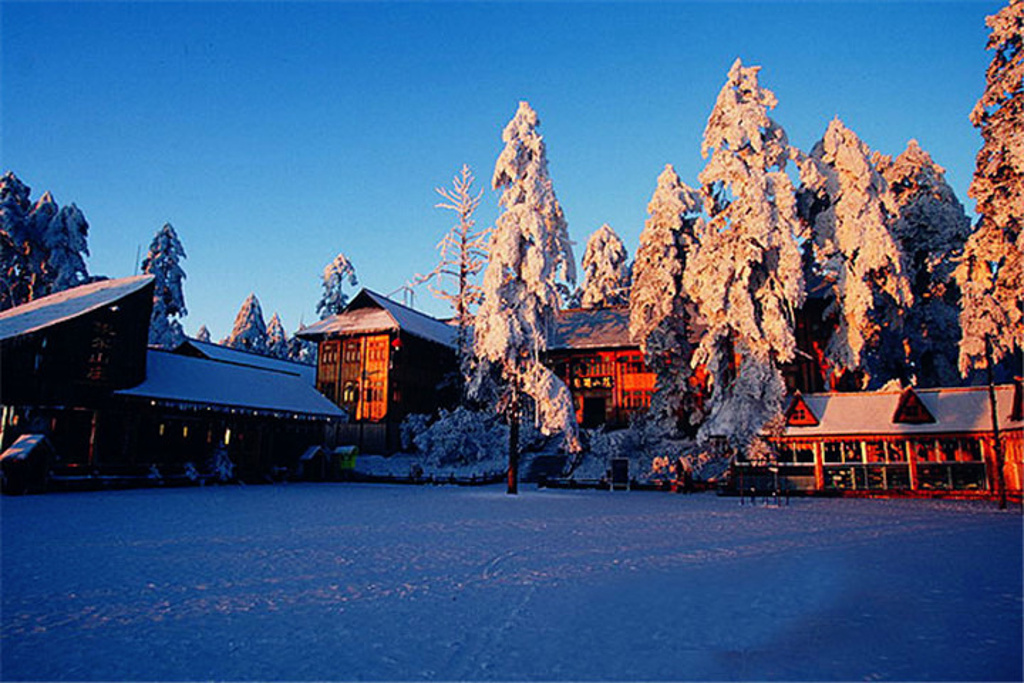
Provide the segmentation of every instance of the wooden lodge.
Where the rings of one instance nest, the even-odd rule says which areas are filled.
[[[988,386],[879,392],[795,394],[787,411],[785,432],[768,438],[775,456],[768,461],[752,462],[738,455],[732,471],[732,485],[738,490],[825,492],[864,495],[962,495],[987,497],[999,492],[1000,481]],[[996,419],[1003,451],[1003,480],[1007,491],[1019,498],[1022,487],[1022,435],[1021,382],[995,387]]]
[[[230,362],[199,356],[193,352],[204,345],[192,342],[180,353],[146,348],[154,284],[150,275],[91,283],[0,312],[0,460],[7,490],[159,483],[208,476],[216,453],[233,463],[236,477],[257,482],[294,468],[303,452],[313,445],[333,446],[333,427],[345,414],[315,391],[307,368],[278,360],[271,370],[261,358],[235,351]],[[25,482],[10,479],[32,453],[45,453],[45,466],[29,468],[44,473]]]
[[[571,309],[560,312],[548,348],[546,362],[570,389],[574,400],[577,422],[586,429],[607,425],[613,427],[627,426],[631,414],[644,411],[649,407],[654,389],[655,376],[646,366],[640,348],[629,340],[629,307],[596,309]]]
[[[390,454],[400,449],[399,425],[410,413],[430,413],[455,402],[457,385],[452,381],[457,371],[456,328],[369,290],[363,288],[342,312],[300,330],[296,336],[318,343],[316,387],[324,396],[347,412],[350,421],[339,426],[339,443],[356,445],[364,452]]]

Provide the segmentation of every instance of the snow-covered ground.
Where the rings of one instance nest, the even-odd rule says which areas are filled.
[[[1019,513],[1000,513],[989,503],[796,499],[788,507],[740,506],[736,499],[635,492],[525,490],[516,498],[497,488],[289,484],[33,496],[2,499],[2,670],[2,680],[361,679],[789,679],[1017,679],[1022,677],[1022,527]]]

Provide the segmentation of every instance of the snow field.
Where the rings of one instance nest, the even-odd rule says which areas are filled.
[[[2,643],[0,676],[5,680],[415,680],[932,679],[1021,679],[1022,517],[982,504],[893,501],[797,499],[787,507],[741,506],[736,499],[644,493],[526,490],[518,497],[506,496],[501,487],[471,488],[352,485],[282,485],[70,494],[2,499]]]

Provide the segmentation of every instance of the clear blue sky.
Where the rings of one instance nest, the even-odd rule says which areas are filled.
[[[269,3],[1,2],[2,42],[0,164],[31,186],[33,199],[49,189],[60,204],[77,203],[91,224],[89,271],[114,277],[133,275],[137,256],[164,222],[173,223],[186,248],[186,331],[207,324],[216,340],[226,335],[245,296],[255,291],[267,316],[279,311],[289,332],[316,319],[320,271],[341,250],[355,263],[361,284],[386,294],[437,263],[435,245],[452,223],[451,213],[436,209],[435,187],[447,184],[463,162],[472,165],[485,196],[477,218],[486,226],[496,217],[496,198],[489,185],[504,126],[524,98],[540,113],[556,193],[565,210],[579,260],[589,234],[607,221],[634,252],[657,174],[672,162],[685,182],[696,185],[703,127],[733,59],[763,66],[760,79],[780,100],[774,114],[795,145],[808,150],[837,115],[874,149],[896,155],[915,137],[946,171],[963,203],[981,138],[966,117],[984,87],[986,18],[1000,2],[874,3],[699,2],[695,3]],[[423,289],[415,305],[437,316],[449,312]]]

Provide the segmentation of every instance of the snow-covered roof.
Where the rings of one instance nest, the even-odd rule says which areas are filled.
[[[206,358],[222,362],[286,373],[300,377],[311,385],[315,385],[316,373],[315,366],[269,357],[247,351],[235,349],[211,342],[204,342],[193,339],[188,339],[175,349],[175,353],[182,353],[184,348],[190,347]]]
[[[636,346],[629,339],[629,307],[615,307],[613,308],[581,309],[571,309],[560,311],[557,318],[556,324],[548,344],[548,350],[612,348]]]
[[[784,434],[788,437],[823,437],[871,435],[902,435],[987,432],[992,430],[987,386],[961,388],[922,389],[913,391],[936,421],[923,423],[893,422],[902,393],[897,391],[807,394],[802,397],[819,424],[811,426],[788,426]],[[996,387],[997,413],[1000,429],[1021,429],[1024,424],[1020,419],[1012,420],[1014,388],[1011,384]]]
[[[280,413],[343,418],[344,412],[296,375],[253,367],[186,356],[151,348],[147,352],[147,377],[143,383],[133,388],[114,392],[118,395],[150,399],[161,402],[228,409],[236,408],[268,413]]]
[[[0,313],[0,339],[9,339],[41,330],[113,304],[129,295],[138,291],[152,282],[154,278],[150,274],[132,277],[101,281],[79,286],[53,294],[7,310]]]
[[[452,348],[456,346],[457,330],[449,324],[403,305],[368,289],[363,289],[356,295],[343,312],[297,331],[295,336],[315,340],[319,340],[329,336],[370,333],[400,330],[408,334]]]

